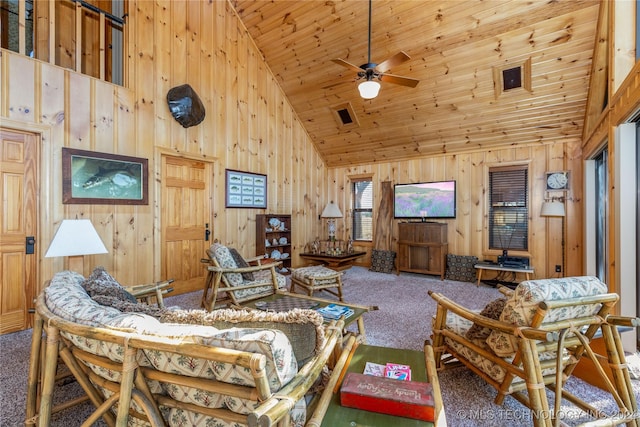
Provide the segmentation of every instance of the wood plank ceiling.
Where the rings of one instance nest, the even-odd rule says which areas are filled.
[[[334,167],[408,159],[412,157],[555,141],[580,140],[587,96],[598,13],[599,1],[497,0],[422,0],[402,1],[374,0],[372,10],[371,61],[378,64],[402,50],[412,58],[387,72],[421,80],[417,87],[411,88],[383,82],[379,97],[364,101],[358,94],[355,73],[330,61],[338,57],[358,66],[367,62],[369,2],[360,0],[255,1],[251,0],[230,0],[328,166]],[[494,90],[494,77],[502,74],[502,70],[517,66],[525,67],[530,61],[530,89]],[[334,110],[349,105],[355,114],[356,124],[341,127]]]

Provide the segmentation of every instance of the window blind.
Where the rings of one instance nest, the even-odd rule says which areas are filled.
[[[489,172],[489,249],[510,250],[528,250],[528,170],[526,166],[492,167]]]

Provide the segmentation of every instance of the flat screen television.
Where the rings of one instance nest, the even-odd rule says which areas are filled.
[[[394,185],[394,218],[399,219],[450,219],[456,217],[456,180],[445,181],[403,184],[398,184]]]

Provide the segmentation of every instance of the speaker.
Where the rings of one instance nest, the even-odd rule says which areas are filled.
[[[174,118],[185,128],[197,125],[203,121],[205,116],[205,109],[199,97],[189,84],[184,84],[170,89],[167,94],[167,100],[169,108]]]

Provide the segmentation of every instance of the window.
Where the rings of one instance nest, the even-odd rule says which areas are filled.
[[[608,275],[608,227],[607,225],[608,211],[608,153],[606,147],[599,155],[594,158],[595,164],[595,208],[596,212],[595,217],[596,221],[595,226],[595,232],[596,240],[595,244],[596,254],[596,274],[603,282],[607,283]]]
[[[352,213],[352,239],[355,241],[372,241],[373,231],[373,182],[369,179],[352,181],[352,204],[353,208]]]
[[[528,170],[526,165],[504,167],[489,168],[489,249],[506,251],[513,250],[528,251]]]

